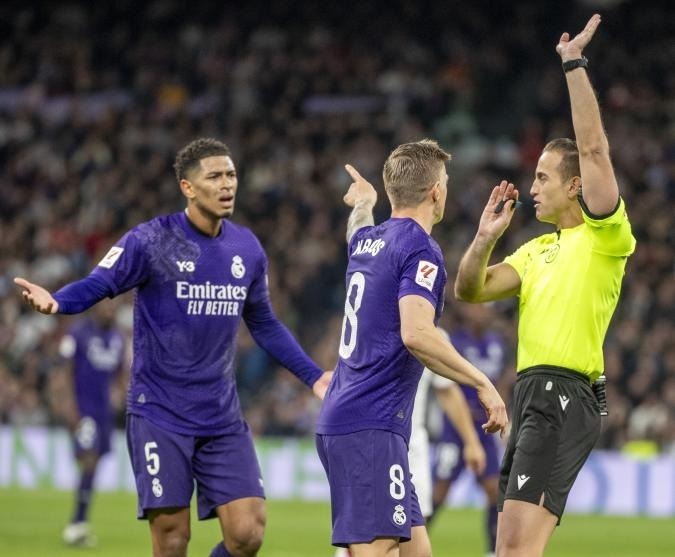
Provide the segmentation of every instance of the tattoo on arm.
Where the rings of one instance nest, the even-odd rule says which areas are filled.
[[[372,207],[364,203],[357,203],[351,213],[348,220],[346,238],[348,244],[355,232],[362,227],[374,225],[374,219]]]

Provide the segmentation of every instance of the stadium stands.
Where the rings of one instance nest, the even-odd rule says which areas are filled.
[[[323,367],[331,367],[336,355],[344,292],[346,210],[340,200],[350,180],[342,166],[349,161],[378,184],[381,165],[393,144],[433,136],[453,154],[446,222],[437,232],[452,277],[492,185],[505,176],[519,185],[525,204],[498,248],[500,257],[545,228],[534,220],[527,194],[539,151],[548,138],[571,134],[562,72],[554,48],[561,30],[577,28],[588,17],[588,7],[532,1],[498,4],[486,0],[430,6],[402,1],[361,3],[344,18],[344,6],[321,3],[207,3],[164,0],[140,6],[130,0],[107,5],[72,4],[55,10],[33,3],[16,10],[0,7],[4,39],[0,49],[0,423],[57,424],[62,422],[64,377],[56,348],[68,318],[46,318],[25,310],[10,279],[20,274],[53,288],[86,272],[122,231],[154,215],[179,210],[183,201],[170,169],[175,150],[196,136],[216,136],[232,146],[241,179],[236,220],[254,228],[271,257],[270,284],[276,309]],[[648,441],[659,451],[675,453],[675,301],[673,215],[675,211],[675,71],[672,38],[673,4],[666,1],[604,3],[603,30],[588,52],[621,187],[638,242],[605,347],[610,411],[599,446],[618,449],[633,441]],[[280,372],[243,333],[240,344],[240,387],[249,422],[258,435],[303,435],[311,433],[318,403],[290,374]],[[496,326],[515,342],[514,306],[508,304]],[[447,300],[445,324],[452,326],[454,300]],[[119,315],[128,321],[128,306]]]

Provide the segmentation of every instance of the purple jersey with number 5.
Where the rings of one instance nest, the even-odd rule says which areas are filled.
[[[414,397],[423,368],[422,364],[410,353],[402,342],[400,328],[399,299],[408,295],[416,295],[427,299],[435,309],[435,321],[439,318],[442,310],[444,289],[447,278],[442,253],[437,243],[414,220],[407,218],[392,218],[379,225],[361,228],[353,236],[348,247],[349,260],[346,277],[347,291],[337,367],[323,403],[316,430],[320,434],[346,434],[368,429],[380,429],[400,434],[409,441]]]
[[[110,250],[93,272],[108,284],[114,296],[136,287],[134,315],[134,350],[131,379],[128,394],[128,413],[142,416],[167,430],[186,435],[220,435],[240,430],[242,417],[234,379],[234,362],[237,333],[241,318],[249,319],[263,306],[268,307],[267,260],[261,245],[249,229],[224,220],[219,235],[214,238],[204,235],[191,225],[184,212],[156,218],[133,228]]]

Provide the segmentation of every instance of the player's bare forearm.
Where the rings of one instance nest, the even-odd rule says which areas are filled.
[[[487,277],[487,268],[490,257],[496,242],[479,235],[477,235],[465,253],[461,260],[454,286],[455,295],[457,299],[470,302],[477,302],[484,301],[482,295]]]
[[[484,387],[490,383],[485,375],[457,352],[453,345],[445,339],[432,322],[430,326],[419,326],[412,330],[408,330],[403,333],[403,342],[413,355],[423,364],[435,373],[459,383],[475,388]]]
[[[426,367],[435,373],[459,383],[476,388],[492,385],[487,377],[472,364],[461,355],[434,324],[435,307],[425,298],[418,295],[406,295],[399,300],[399,309],[401,325],[401,339],[406,348]]]
[[[355,232],[362,227],[374,225],[373,206],[372,204],[366,201],[361,201],[356,204],[352,210],[348,219],[346,238],[348,244]]]
[[[476,389],[480,401],[488,413],[488,422],[482,425],[487,432],[504,431],[508,420],[504,403],[487,376],[457,352],[453,346],[436,327],[434,323],[435,308],[426,298],[418,295],[406,295],[399,299],[399,310],[401,322],[401,339],[406,348],[425,366],[440,375]]]
[[[419,330],[415,333],[407,334],[404,338],[405,345],[416,358],[424,365],[436,373],[459,383],[467,385],[476,389],[479,399],[487,412],[488,420],[482,427],[486,432],[491,433],[499,431],[504,432],[508,421],[505,404],[488,378],[479,370],[459,354],[452,345],[434,328],[435,334],[430,330]]]
[[[374,220],[372,211],[377,199],[377,193],[372,184],[365,180],[355,168],[348,164],[344,167],[354,181],[351,183],[349,188],[343,199],[346,204],[353,208],[348,220],[346,237],[348,244],[355,233],[361,227],[374,225]]]

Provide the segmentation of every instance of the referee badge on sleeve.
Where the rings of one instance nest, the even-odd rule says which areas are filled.
[[[438,272],[438,266],[428,261],[421,260],[418,265],[418,268],[415,280],[416,283],[426,288],[430,291],[432,291]]]

